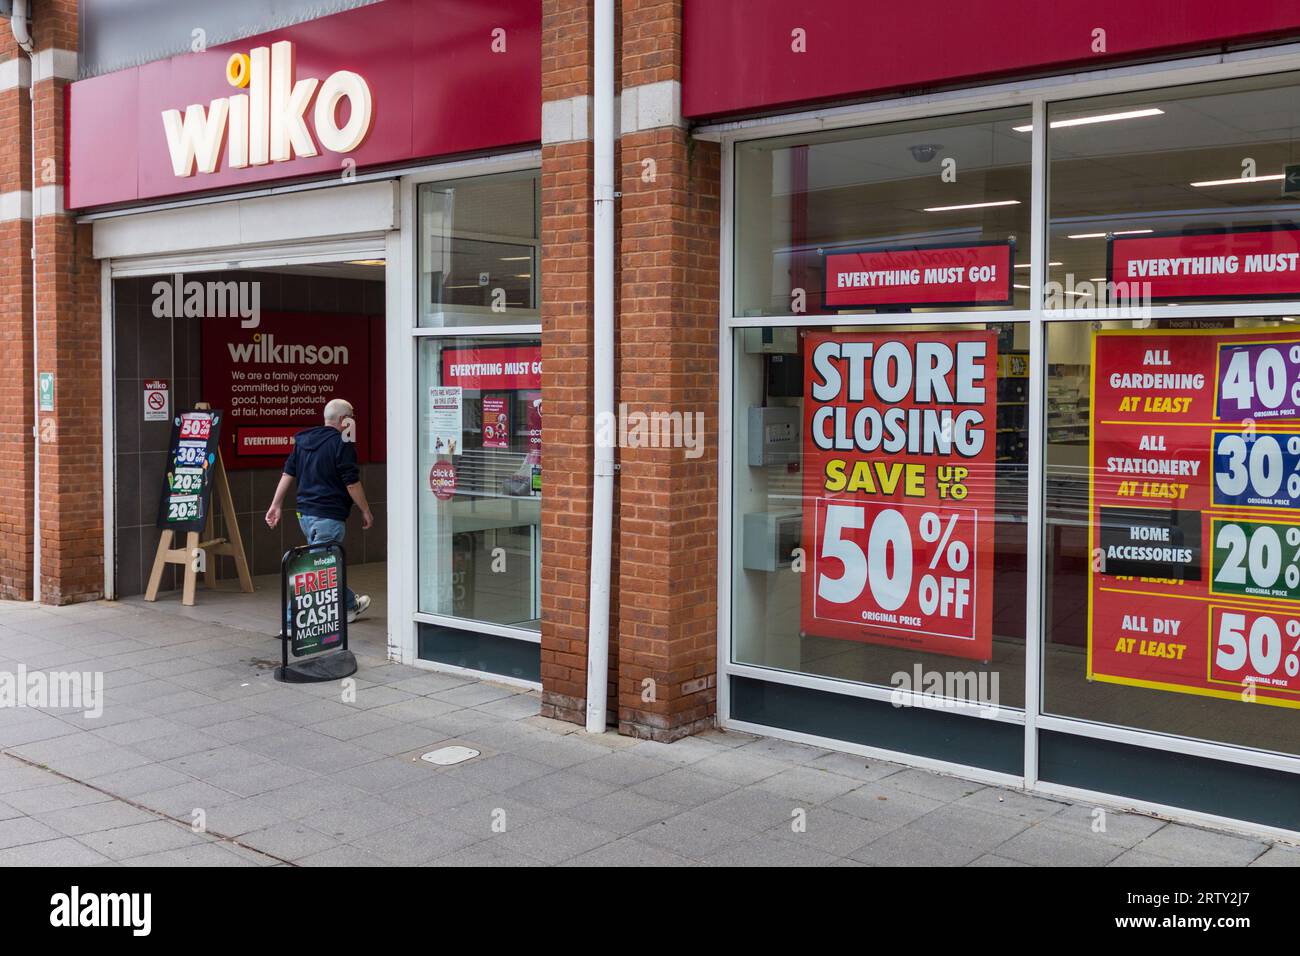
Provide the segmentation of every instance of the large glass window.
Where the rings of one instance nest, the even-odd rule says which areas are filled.
[[[1152,320],[1048,323],[1047,344],[1044,711],[1052,714],[1292,754],[1300,753],[1300,613],[1300,399],[1300,326],[1289,319]]]
[[[535,630],[539,627],[539,594],[541,486],[541,349],[538,335],[422,338],[418,339],[419,608],[422,612]]]
[[[734,312],[744,316],[890,311],[959,306],[1024,307],[1027,303],[1030,224],[1030,164],[1029,109],[1021,108],[742,143],[736,147],[735,259]],[[1001,267],[980,285],[967,274],[959,284],[925,281],[926,268]]]
[[[418,321],[421,326],[477,326],[539,322],[540,271],[540,174],[534,170],[424,184],[418,187],[418,212],[419,216]]]
[[[1049,105],[1050,208],[1048,308],[1090,307],[1116,301],[1116,291],[1106,282],[1128,282],[1126,271],[1110,272],[1108,263],[1125,264],[1125,250],[1141,249],[1142,261],[1270,251],[1275,244],[1261,237],[1260,227],[1294,226],[1300,210],[1300,185],[1285,179],[1287,165],[1300,161],[1300,75],[1292,73],[1072,101]],[[1183,304],[1206,299],[1250,298],[1230,284],[1201,288],[1183,283],[1181,290],[1151,285],[1155,305]],[[1189,264],[1168,269],[1217,268],[1216,263]],[[1141,289],[1120,288],[1119,296],[1141,295]]]
[[[1013,708],[1024,705],[1028,325],[963,324],[741,329],[735,333],[732,656],[737,663]]]

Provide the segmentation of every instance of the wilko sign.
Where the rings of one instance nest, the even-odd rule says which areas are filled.
[[[1013,299],[1014,242],[1008,241],[957,245],[913,245],[887,248],[827,252],[824,257],[825,275],[823,305],[827,310],[868,307],[913,307],[1010,305]]]
[[[67,202],[69,209],[137,202],[179,194],[245,188],[281,179],[315,177],[345,181],[355,172],[445,156],[525,146],[540,140],[541,9],[536,0],[495,0],[491,3],[468,3],[463,0],[383,0],[208,48],[78,80],[67,92]]]
[[[900,646],[980,660],[991,655],[995,492],[996,334],[982,331],[955,332],[878,334],[809,333],[804,341],[805,379],[803,547],[811,564],[802,582],[801,631],[810,635]]]
[[[1108,243],[1108,279],[1116,285],[1148,291],[1151,303],[1229,300],[1289,299],[1300,297],[1300,229],[1290,225],[1238,231],[1214,230],[1132,236],[1113,236]]]
[[[541,389],[541,346],[505,346],[444,350],[442,354],[442,385],[465,389],[482,390]]]
[[[370,87],[359,74],[346,70],[335,71],[322,81],[315,77],[295,78],[294,44],[281,40],[269,46],[253,47],[249,53],[233,52],[227,60],[225,74],[229,85],[249,92],[212,99],[206,109],[198,103],[187,106],[183,114],[175,108],[162,111],[162,120],[175,176],[191,177],[197,164],[198,172],[209,174],[217,170],[223,141],[227,147],[227,166],[236,169],[318,155],[321,149],[340,154],[354,151],[369,132],[374,109]],[[306,115],[310,106],[315,136],[309,131]],[[347,101],[347,119],[340,123],[340,107]]]

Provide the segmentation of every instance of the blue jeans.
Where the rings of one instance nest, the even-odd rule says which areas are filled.
[[[344,520],[298,514],[300,527],[309,544],[343,543],[346,527]],[[349,612],[357,608],[357,597],[349,587],[345,592],[345,604]]]

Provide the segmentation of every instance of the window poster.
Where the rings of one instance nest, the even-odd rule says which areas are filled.
[[[460,455],[462,450],[463,428],[462,408],[463,402],[463,392],[461,386],[432,386],[429,390],[429,451],[434,454]]]
[[[486,449],[509,449],[511,427],[510,420],[510,396],[497,394],[499,395],[485,395],[481,401],[482,431],[482,447]]]
[[[996,332],[964,331],[873,333],[807,332],[804,337],[805,377],[803,448],[803,546],[808,564],[802,582],[801,631],[809,635],[912,648],[976,660],[988,660],[991,656],[997,382]]]
[[[1220,330],[1098,331],[1093,340],[1091,415],[1090,523],[1094,560],[1090,563],[1088,677],[1101,681],[1292,707],[1300,705],[1300,478],[1300,331]]]

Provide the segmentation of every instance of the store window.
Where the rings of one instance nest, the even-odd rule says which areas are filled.
[[[1289,754],[1300,754],[1300,565],[1300,324],[1290,318],[1057,322],[1047,324],[1047,393],[1044,710],[1052,714]]]
[[[541,493],[541,347],[538,335],[425,337],[418,340],[419,450],[419,609],[425,613],[534,630],[539,629],[539,593]]]
[[[1300,74],[1291,73],[1071,101],[1049,105],[1050,213],[1047,308],[1056,309],[1137,303],[1157,307],[1198,302],[1300,296],[1292,281],[1296,274],[1296,224],[1300,211],[1300,179],[1287,179],[1288,167],[1300,161]],[[1254,254],[1261,257],[1256,267],[1265,274],[1252,279],[1245,260]]]
[[[1030,214],[1030,116],[1028,106],[1020,108],[741,143],[736,148],[734,311],[738,316],[916,311],[965,307],[1024,308],[1028,302]]]
[[[534,681],[539,677],[538,635],[540,630],[541,399],[539,171],[529,170],[418,184],[416,394],[418,586],[419,658]]]
[[[736,664],[947,697],[993,709],[1024,705],[1026,510],[1029,378],[1027,325],[970,323],[739,329],[735,336],[732,580],[732,659]]]
[[[424,184],[417,188],[420,243],[418,277],[418,324],[422,326],[481,326],[540,322],[539,302],[540,286],[540,173],[534,170]]]

